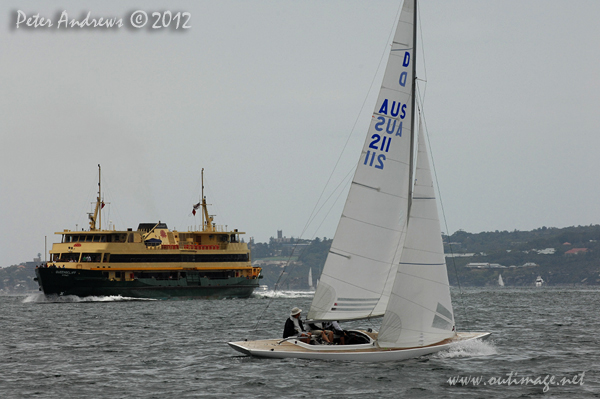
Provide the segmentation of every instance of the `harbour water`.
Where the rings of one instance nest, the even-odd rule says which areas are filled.
[[[453,290],[453,299],[458,330],[490,331],[494,334],[489,341],[454,348],[445,352],[408,361],[376,364],[323,361],[255,359],[243,356],[229,348],[226,341],[280,337],[291,307],[298,306],[307,311],[312,297],[310,292],[267,292],[245,300],[140,301],[123,298],[66,298],[52,303],[40,295],[0,298],[0,398],[279,398],[533,398],[537,397],[586,398],[600,397],[600,289],[581,287],[511,289],[504,288]],[[378,321],[343,323],[344,328],[360,327],[378,329]]]

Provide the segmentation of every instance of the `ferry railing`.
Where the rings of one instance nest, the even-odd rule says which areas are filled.
[[[221,249],[221,245],[210,245],[188,244],[174,245],[166,244],[152,247],[147,247],[148,249],[159,250],[177,250],[181,249],[200,250],[217,250]]]
[[[225,232],[229,232],[228,227],[228,225],[213,225],[213,228],[214,232],[221,232],[219,233]],[[200,225],[195,225],[193,226],[188,226],[188,232],[194,232],[203,231],[202,226]]]

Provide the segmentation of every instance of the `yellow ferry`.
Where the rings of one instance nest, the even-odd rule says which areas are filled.
[[[182,232],[171,230],[162,222],[140,223],[137,230],[128,229],[124,231],[102,230],[100,215],[104,203],[101,198],[101,188],[100,183],[94,212],[89,214],[89,231],[76,231],[66,230],[55,233],[61,235],[61,242],[53,244],[50,254],[50,261],[36,268],[36,279],[41,290],[47,295],[107,296],[118,295],[137,298],[176,299],[249,297],[258,286],[261,275],[261,267],[252,267],[248,245],[240,240],[240,235],[246,234],[235,229],[229,230],[215,224],[208,212],[202,184],[202,201],[193,206],[193,212],[201,208],[202,218],[202,230]]]

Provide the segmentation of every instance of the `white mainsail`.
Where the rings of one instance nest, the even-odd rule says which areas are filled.
[[[502,287],[506,286],[505,285],[503,281],[503,279],[501,275],[502,274],[499,274],[498,285]]]
[[[424,136],[420,127],[418,141],[418,155],[413,196],[406,237],[392,291],[378,337],[378,346],[386,348],[404,348],[425,346],[440,342],[455,335],[454,320],[440,226],[435,195]]]
[[[308,314],[310,320],[350,320],[384,315],[396,270],[394,259],[398,258],[405,232],[408,208],[411,142],[411,117],[413,113],[414,55],[414,0],[405,0],[395,33],[381,88],[367,136],[336,233]]]
[[[308,284],[310,289],[313,289],[313,283],[312,272],[312,268],[309,268],[308,279]]]

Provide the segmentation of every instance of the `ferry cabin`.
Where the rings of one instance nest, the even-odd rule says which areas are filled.
[[[236,230],[228,232],[224,231],[194,231],[186,232],[170,231],[165,223],[141,223],[136,231],[109,231],[105,230],[85,231],[65,231],[56,233],[62,236],[61,242],[54,244],[50,253],[49,267],[103,271],[103,276],[113,281],[129,281],[141,278],[153,278],[159,280],[174,280],[194,278],[225,279],[239,277],[250,279],[258,279],[261,269],[251,266],[249,250],[246,243],[240,242],[240,234],[245,234]]]

